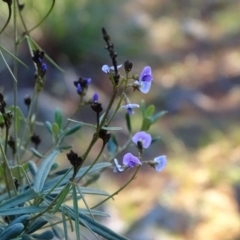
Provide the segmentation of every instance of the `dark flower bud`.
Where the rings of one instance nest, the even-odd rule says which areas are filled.
[[[4,97],[0,92],[0,111],[3,115],[5,112],[6,102],[4,101]]]
[[[3,0],[3,2],[6,2],[10,7],[12,4],[12,0]]]
[[[113,78],[116,85],[118,84],[120,77],[120,75],[118,74],[114,74]]]
[[[107,133],[107,130],[103,129],[102,128],[99,132],[99,139],[100,137],[103,141],[105,145],[110,139],[111,137],[111,134]]]
[[[138,141],[137,144],[137,146],[141,154],[143,151],[143,146],[141,141]]]
[[[130,72],[133,66],[132,62],[131,62],[128,60],[127,59],[124,63],[124,68],[126,72]]]
[[[18,7],[21,12],[24,8],[25,4],[20,4],[19,2]]]
[[[81,166],[82,162],[83,162],[82,157],[79,157],[77,153],[76,153],[71,150],[70,151],[70,152],[66,154],[68,159],[73,167],[76,168],[79,166]]]
[[[33,51],[33,55],[32,60],[39,66],[40,65],[41,67],[43,56],[44,58],[44,51],[34,50]]]
[[[6,112],[5,117],[5,124],[8,129],[11,125],[13,116],[12,112],[8,111],[10,112]]]
[[[30,137],[32,138],[30,138],[32,143],[34,144],[36,149],[37,149],[38,145],[41,143],[41,139],[38,134],[37,136],[35,133]]]
[[[8,143],[9,147],[12,149],[13,155],[16,153],[16,144],[15,140],[11,135],[10,138],[7,143]]]
[[[103,38],[106,42],[110,40],[110,38],[108,34],[107,33],[105,28],[102,28],[102,32]]]
[[[77,90],[77,93],[80,95],[84,96],[86,94],[88,87],[91,82],[91,78],[84,78],[80,77],[78,81],[75,81],[73,82]]]
[[[29,107],[31,103],[31,97],[28,95],[27,94],[24,98],[24,102],[27,107]]]
[[[20,186],[19,182],[15,177],[14,179],[14,184],[17,191],[18,189],[19,185]]]
[[[102,105],[101,103],[97,102],[93,102],[91,105],[92,110],[96,112],[97,113],[99,113],[103,110]]]

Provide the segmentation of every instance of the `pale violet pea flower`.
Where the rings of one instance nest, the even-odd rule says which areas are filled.
[[[154,161],[154,167],[157,172],[159,172],[163,170],[167,164],[167,157],[164,155],[154,158],[153,163]]]
[[[123,157],[123,165],[131,168],[135,167],[137,165],[142,165],[141,161],[135,156],[130,153],[126,153]]]
[[[151,85],[151,83],[153,79],[151,68],[150,66],[145,66],[147,67],[144,67],[140,75],[139,80],[134,82],[138,87],[139,90],[143,93],[144,93],[144,94],[149,92]]]
[[[127,111],[129,115],[133,115],[134,113],[133,108],[137,108],[135,107],[139,108],[140,106],[138,104],[134,104],[128,103],[130,104],[127,104],[120,107],[128,110]]]
[[[141,132],[137,132],[132,138],[132,140],[138,147],[139,145],[139,141],[141,145],[141,148],[148,148],[150,145],[152,141],[152,139],[151,135],[143,131],[139,131]]]
[[[114,162],[115,166],[113,172],[123,172],[124,170],[124,168],[119,164],[117,159],[115,158],[114,157]]]
[[[114,71],[114,67],[113,66],[109,67],[108,65],[103,65],[102,67],[102,71],[108,74],[111,72],[109,71]],[[121,65],[118,65],[117,68],[118,69],[122,67],[122,63]]]

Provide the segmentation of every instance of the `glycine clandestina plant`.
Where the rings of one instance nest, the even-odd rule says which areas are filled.
[[[0,45],[1,62],[6,66],[13,79],[14,105],[9,106],[4,92],[0,93],[0,169],[1,177],[0,214],[1,218],[0,227],[0,240],[19,239],[69,239],[69,229],[75,230],[75,239],[79,240],[82,234],[81,227],[89,229],[91,234],[112,240],[122,240],[126,238],[117,234],[94,219],[98,216],[107,217],[106,213],[96,210],[95,208],[112,198],[128,185],[135,177],[139,169],[143,164],[147,164],[160,173],[166,165],[167,161],[164,155],[156,157],[152,160],[143,160],[143,153],[156,140],[147,132],[152,124],[156,122],[165,112],[154,113],[156,108],[152,105],[146,107],[145,103],[138,104],[130,102],[129,93],[132,89],[134,93],[148,93],[150,89],[153,78],[150,66],[144,67],[140,75],[135,74],[131,75],[133,64],[128,59],[123,64],[124,76],[120,74],[122,65],[117,65],[117,54],[106,30],[102,28],[102,33],[111,61],[111,67],[105,65],[101,68],[109,76],[109,83],[113,87],[108,105],[101,102],[101,97],[97,92],[92,96],[88,96],[88,89],[91,85],[92,79],[81,77],[73,83],[79,96],[79,102],[75,112],[65,125],[63,123],[65,119],[60,109],[56,109],[53,122],[47,121],[43,124],[39,123],[37,114],[39,102],[47,79],[47,69],[46,59],[58,69],[62,70],[42,49],[31,37],[31,32],[43,22],[51,12],[55,4],[55,0],[53,0],[50,10],[39,24],[29,30],[23,16],[24,6],[17,0],[3,0],[3,4],[7,4],[9,12],[8,18],[0,31],[0,37],[8,25],[13,14],[14,44],[14,53],[9,52],[4,46]],[[35,79],[35,86],[30,95],[25,96],[23,100],[28,111],[25,116],[18,104],[18,86],[17,65],[26,66],[17,56],[18,49],[23,41],[26,41],[36,70]],[[111,168],[114,172],[119,173],[130,169],[134,169],[131,177],[124,185],[110,195],[103,190],[89,187],[92,182],[96,181],[105,168]],[[68,136],[80,134],[83,127],[90,127],[95,131],[84,153],[80,149],[76,153],[68,143]],[[123,128],[110,125],[118,112],[125,115],[126,125],[130,136],[124,145],[118,146],[117,132]],[[76,112],[83,111],[82,106],[91,108],[96,117],[96,124],[79,121],[74,119]],[[131,124],[131,118],[134,113],[134,108],[141,108],[142,114],[142,127],[133,135]],[[91,207],[86,200],[85,195],[93,196],[98,195],[105,197],[102,201]],[[89,163],[89,154],[98,140],[103,143],[94,160]],[[57,157],[61,154],[65,156],[68,167],[58,171]],[[39,150],[39,146],[45,138],[51,136],[52,142],[45,151]],[[138,157],[126,150],[131,144],[137,147]],[[44,137],[36,130],[37,123],[48,131]],[[13,59],[13,70],[8,64],[3,53],[10,55]],[[19,16],[24,31],[18,29],[17,16]],[[117,158],[120,153],[125,153],[120,164]],[[1,91],[4,90],[4,81],[10,81],[1,79]],[[85,208],[78,207],[81,200],[84,204]],[[102,155],[106,147],[107,153]],[[71,127],[70,123],[75,123]]]

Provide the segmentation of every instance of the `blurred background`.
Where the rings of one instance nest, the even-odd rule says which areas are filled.
[[[53,12],[41,26],[32,32],[32,37],[47,53],[55,61],[65,70],[64,74],[49,63],[46,77],[47,87],[40,99],[40,116],[42,120],[53,118],[54,108],[61,107],[68,118],[79,100],[73,82],[80,76],[93,78],[88,94],[89,98],[97,91],[103,104],[108,102],[111,89],[107,76],[101,70],[102,65],[111,63],[101,33],[101,28],[105,27],[110,35],[118,55],[118,64],[128,59],[133,62],[133,73],[139,73],[146,64],[152,67],[154,79],[150,93],[145,95],[135,92],[129,96],[132,102],[138,103],[143,99],[149,104],[154,104],[158,111],[165,110],[169,112],[160,121],[151,127],[149,133],[162,138],[143,154],[147,160],[163,154],[168,156],[168,166],[159,174],[147,166],[142,168],[136,179],[122,192],[104,206],[104,209],[112,218],[100,220],[112,229],[134,240],[179,240],[183,239],[196,240],[210,239],[233,240],[240,239],[240,220],[239,216],[240,198],[240,26],[240,0],[187,0],[177,1],[157,0],[113,1],[109,0],[81,1],[72,1],[62,0],[57,2]],[[20,58],[29,65],[29,70],[19,65],[19,104],[23,104],[23,97],[27,93],[31,94],[34,83],[34,70],[26,42],[23,42],[19,49]],[[29,29],[43,18],[51,5],[51,1],[31,1],[26,0],[23,14]],[[110,170],[104,172],[95,186],[112,193],[125,183],[131,176],[131,171],[121,174],[114,174]],[[2,61],[0,67],[0,90],[6,94],[8,103],[12,103],[12,80]],[[13,46],[11,25],[0,38],[0,43],[12,52]],[[124,143],[127,137],[127,132],[124,122],[124,114],[118,113],[115,125],[124,125],[124,130],[118,137],[120,143]],[[86,108],[76,116],[77,120],[94,121],[93,113]],[[81,135],[73,144],[73,149],[83,148],[87,138]],[[1,25],[5,22],[7,9],[3,1],[0,5],[0,19]],[[132,117],[135,132],[140,128],[140,110]],[[19,36],[24,31],[19,21]]]

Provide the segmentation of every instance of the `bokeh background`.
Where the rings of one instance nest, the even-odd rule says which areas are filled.
[[[89,99],[97,90],[103,103],[107,103],[111,89],[107,77],[101,70],[103,64],[111,64],[101,33],[101,28],[105,27],[109,33],[117,51],[119,64],[128,59],[134,63],[133,72],[139,74],[144,66],[148,65],[152,67],[154,79],[151,91],[146,95],[135,92],[129,96],[133,102],[140,102],[143,98],[148,105],[153,103],[158,111],[165,110],[169,112],[159,122],[152,126],[149,132],[154,136],[158,135],[162,138],[145,153],[146,160],[164,154],[168,156],[168,164],[162,173],[158,173],[146,166],[142,168],[136,179],[122,192],[104,206],[104,210],[112,216],[108,219],[100,219],[104,224],[133,240],[178,240],[182,239],[197,240],[209,239],[214,240],[240,240],[240,221],[239,217],[240,195],[240,19],[240,0],[186,0],[178,1],[156,0],[114,1],[110,0],[80,1],[61,0],[56,2],[54,10],[41,27],[32,32],[32,37],[65,71],[64,75],[49,63],[47,77],[47,87],[40,99],[40,116],[43,120],[52,118],[55,107],[61,107],[68,118],[70,116],[78,100],[73,83],[80,76],[91,77],[93,82],[89,90]],[[34,71],[26,42],[23,42],[19,50],[20,57],[30,68],[19,67],[19,104],[23,104],[22,97],[34,87]],[[29,28],[35,25],[46,13],[50,6],[50,1],[26,1],[23,15]],[[112,193],[129,179],[131,172],[118,175],[106,170],[95,186]],[[12,80],[2,61],[0,67],[0,88],[8,97],[8,103],[12,102]],[[1,37],[0,43],[10,50],[13,49],[12,34],[12,25]],[[81,136],[73,143],[75,149],[84,149],[84,144],[91,136],[87,129],[86,134]],[[94,119],[90,110],[86,109],[75,118],[85,121]],[[140,110],[133,116],[134,130],[138,131],[140,127]],[[6,4],[0,3],[0,23],[4,23],[6,16]],[[125,127],[119,136],[119,141],[123,143],[127,137],[127,131]],[[124,125],[124,114],[118,114],[116,124]],[[20,34],[24,31],[19,21]]]

